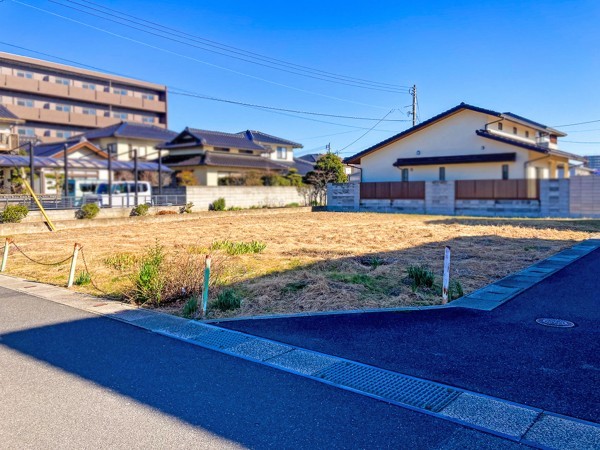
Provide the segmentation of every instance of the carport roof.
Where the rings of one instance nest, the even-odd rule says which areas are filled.
[[[99,159],[69,158],[68,163],[68,169],[78,168],[108,170],[108,161]],[[0,167],[28,167],[30,162],[29,156],[11,155],[0,155]],[[47,168],[64,169],[64,160],[55,158],[35,156],[33,165],[37,168]],[[134,162],[130,161],[112,161],[112,170],[121,170],[134,171]],[[159,171],[159,164],[152,162],[138,162],[138,171]],[[166,172],[172,172],[166,165],[161,165],[161,171]]]

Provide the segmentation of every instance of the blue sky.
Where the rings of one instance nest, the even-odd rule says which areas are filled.
[[[274,2],[183,2],[92,0],[99,4],[191,34],[279,59],[341,75],[406,86],[417,84],[420,119],[424,120],[463,101],[494,110],[509,111],[552,126],[598,120],[594,123],[560,128],[570,134],[563,141],[594,142],[598,144],[562,143],[562,149],[582,154],[600,154],[600,57],[600,3],[592,0],[566,1],[478,1],[468,0],[411,2],[403,1],[353,2],[332,1]],[[3,21],[0,41],[123,74],[210,96],[282,108],[349,116],[381,118],[393,110],[386,119],[406,120],[412,98],[408,94],[369,90],[308,78],[262,67],[154,36],[59,5],[64,4],[80,8],[76,3],[99,7],[85,0],[6,0],[0,4]],[[406,128],[410,122],[382,122],[361,138],[376,122],[314,116],[293,116],[171,94],[169,98],[169,127],[177,131],[187,126],[233,132],[256,129],[304,143],[302,153],[322,151],[327,143],[347,157]],[[37,57],[42,56],[1,43],[0,50]]]

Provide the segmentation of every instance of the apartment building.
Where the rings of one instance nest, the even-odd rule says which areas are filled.
[[[93,129],[106,127],[124,121],[152,125],[163,128],[167,128],[167,88],[161,85],[74,67],[8,53],[0,52],[0,104],[25,122],[16,127],[17,133],[22,137],[37,138],[44,142],[60,141]]]

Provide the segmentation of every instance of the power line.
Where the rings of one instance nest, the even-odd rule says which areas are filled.
[[[395,110],[393,109],[392,109],[384,116],[372,127],[354,141],[344,147],[339,151],[340,153],[357,142],[365,136],[370,132],[377,126],[390,114]]]
[[[227,103],[237,104],[236,105],[264,111],[294,118],[350,128],[354,130],[333,134],[333,135],[359,131],[362,130],[367,130],[370,128],[357,126],[349,125],[326,121],[290,114],[275,110],[270,107],[268,107],[241,102],[231,101],[227,101]],[[0,41],[0,44],[5,45],[48,57],[58,60],[68,62],[79,66],[127,77],[127,75],[82,63],[43,52],[41,52],[24,47]],[[182,91],[193,97],[212,99],[214,97],[205,96],[201,94],[181,88],[170,86],[167,88]],[[373,131],[390,132],[396,133],[398,131],[392,130],[375,130]],[[322,137],[328,137],[328,135]],[[176,92],[168,91],[174,93]]]
[[[84,10],[61,3],[55,0],[48,0],[49,2],[96,17],[151,35],[196,48],[213,53],[260,66],[293,74],[338,84],[386,92],[397,93],[406,93],[405,90],[401,90],[376,87],[364,85],[364,86],[353,83],[331,80],[318,76],[300,73],[282,68],[266,64],[240,57],[234,56],[215,50],[210,49],[181,40],[173,38],[141,28],[130,25]],[[119,17],[119,20],[123,20],[127,22],[132,22],[140,26],[140,24],[129,19]],[[160,30],[160,33],[173,34]],[[102,13],[111,15],[117,17],[114,14]],[[150,28],[156,29],[155,26]]]
[[[351,133],[359,131],[360,130],[351,130],[347,131],[343,131],[343,132],[329,134],[316,136],[306,137],[296,139],[297,141],[308,140],[317,139],[326,137],[330,137],[339,135]]]
[[[591,132],[600,131],[600,128],[596,128],[596,129],[577,130],[569,130],[569,134],[572,133],[578,133]]]
[[[363,117],[339,115],[306,111],[289,109],[276,107],[253,104],[237,101],[196,94],[181,92],[176,92],[170,91],[171,94],[193,97],[214,101],[227,103],[264,109],[302,114],[313,115],[337,118],[356,120],[383,121],[377,118]],[[410,120],[402,119],[388,119],[384,122],[407,122]]]
[[[37,10],[92,29],[132,42],[163,52],[206,65],[233,73],[264,82],[293,90],[349,103],[372,107],[380,109],[388,109],[380,106],[351,100],[296,87],[274,81],[229,68],[221,66],[181,53],[177,52],[126,36],[74,19],[29,4],[18,0],[11,0],[12,2]]]
[[[229,45],[188,33],[182,31],[159,23],[147,20],[100,4],[89,0],[82,0],[84,4],[71,0],[63,0],[83,7],[110,16],[146,27],[154,29],[166,34],[174,35],[178,37],[185,37],[195,42],[221,50],[248,57],[255,58],[273,64],[286,66],[294,69],[340,80],[391,89],[401,89],[408,90],[410,86],[386,83],[338,74],[293,63]],[[85,4],[89,4],[97,6],[102,9],[95,8]],[[69,6],[50,0],[62,6],[67,7]],[[113,14],[105,11],[110,11],[117,14]],[[93,14],[85,11],[81,11],[89,14]],[[71,6],[72,9],[80,10]],[[132,18],[132,21],[126,18]]]
[[[600,119],[596,119],[598,120],[594,120],[583,122],[575,123],[559,125],[554,125],[552,126],[558,128],[560,127],[564,127],[580,125],[600,122]]]
[[[561,138],[561,142],[563,143],[580,144],[600,144],[600,142],[582,141],[574,141],[562,140]]]

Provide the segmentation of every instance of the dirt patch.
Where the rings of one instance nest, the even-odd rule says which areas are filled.
[[[132,279],[146,250],[158,241],[169,255],[181,254],[195,261],[200,281],[203,258],[215,241],[246,242],[254,241],[267,244],[262,252],[217,258],[221,267],[215,267],[215,287],[211,292],[211,300],[225,289],[232,289],[243,299],[241,308],[226,312],[212,310],[211,317],[437,304],[440,300],[437,286],[441,277],[444,246],[450,245],[452,249],[451,277],[468,293],[568,247],[600,230],[600,221],[579,220],[469,219],[428,216],[358,213],[320,213],[243,215],[225,214],[193,220],[154,223],[138,222],[117,226],[66,230],[53,233],[13,235],[14,240],[33,259],[49,262],[58,261],[69,255],[75,242],[82,243],[92,278],[102,290],[119,296],[132,287]],[[52,284],[65,285],[68,273],[68,263],[52,266],[33,264],[12,247],[6,273]],[[414,265],[428,265],[437,277],[433,288],[415,288],[407,277],[407,268]],[[164,306],[166,311],[179,314],[188,293],[182,292],[181,300]],[[74,287],[87,293],[100,294],[91,285]],[[170,259],[168,270],[178,272],[177,259]],[[76,272],[84,271],[81,258]]]

